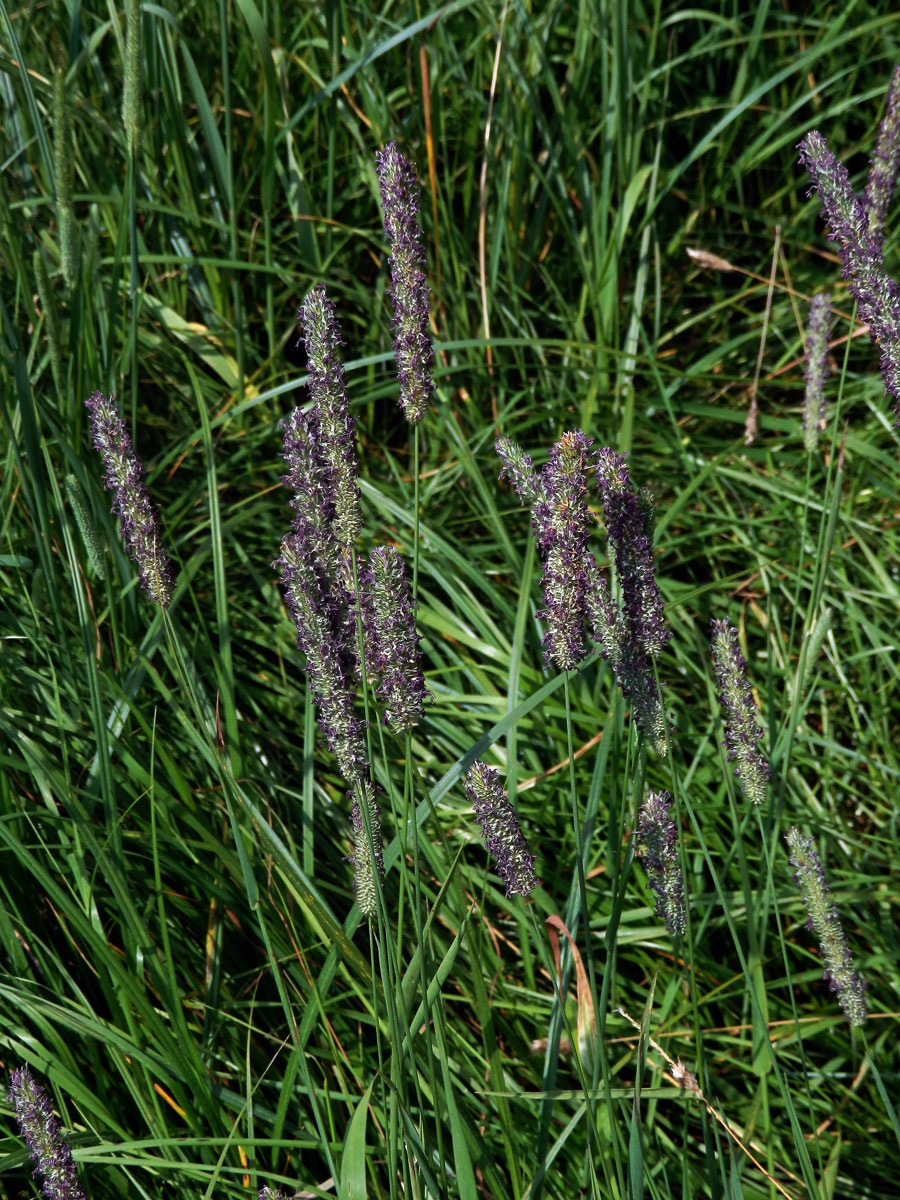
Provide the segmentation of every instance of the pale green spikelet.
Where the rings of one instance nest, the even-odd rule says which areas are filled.
[[[834,619],[834,611],[831,607],[827,607],[819,614],[813,627],[807,635],[807,643],[803,674],[799,684],[798,693],[803,695],[811,674],[820,654],[824,641],[832,626]]]
[[[90,563],[98,579],[105,579],[105,567],[103,561],[103,548],[85,496],[80,484],[74,475],[70,474],[65,477],[65,490],[75,521],[80,533]]]
[[[832,901],[820,860],[811,838],[805,837],[797,827],[791,827],[786,837],[790,851],[790,862],[795,870],[795,880],[802,891],[809,919],[808,926],[816,935],[819,943],[825,978],[831,990],[837,994],[838,1003],[851,1025],[861,1027],[866,1019],[866,985],[855,970],[852,956],[837,908]]]
[[[127,138],[129,151],[132,155],[136,154],[139,145],[141,128],[141,64],[142,16],[140,0],[126,0],[125,9],[125,38],[122,106],[121,115]]]
[[[38,295],[43,316],[54,383],[57,391],[61,393],[63,376],[61,350],[61,338],[57,311],[42,251],[36,248],[33,255],[33,268],[35,273]]]
[[[59,232],[62,275],[67,285],[72,286],[76,277],[77,265],[76,233],[72,197],[72,140],[71,109],[67,98],[63,71],[57,71],[54,78],[53,100],[54,154],[54,181]]]
[[[373,920],[377,915],[377,899],[384,873],[380,814],[376,803],[374,786],[368,778],[359,778],[354,792],[347,793],[354,798],[351,816],[354,835],[354,852],[352,858],[354,869],[354,887],[358,906],[363,916]],[[361,798],[365,808],[360,804]]]

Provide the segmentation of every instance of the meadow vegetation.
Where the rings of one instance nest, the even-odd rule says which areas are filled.
[[[284,4],[276,0],[10,6],[0,0],[0,318],[0,596],[0,1064],[12,1090],[0,1117],[0,1191],[38,1195],[28,1150],[51,1156],[57,1196],[98,1200],[322,1196],[548,1198],[895,1198],[900,1190],[897,873],[900,700],[899,432],[886,394],[900,264],[899,203],[885,203],[872,242],[831,242],[797,143],[818,129],[862,204],[900,50],[900,13],[881,3],[690,7],[642,3]],[[416,166],[429,288],[432,392],[416,359],[399,393],[382,183],[389,144]],[[327,428],[307,415],[316,371],[335,381],[335,357],[308,363],[304,343],[328,322],[321,283],[337,321],[352,425]],[[302,498],[320,437],[336,450],[328,471],[345,470],[339,556],[309,532],[334,499]],[[343,751],[320,734],[315,702],[362,654],[373,677],[346,706]],[[112,493],[103,489],[119,419],[143,465],[159,539],[124,458]],[[812,319],[825,407],[804,400],[809,299],[827,291]],[[293,619],[312,621],[340,577],[343,597],[298,640]],[[15,1099],[41,1127],[26,1146],[12,1108]],[[125,492],[132,558],[110,503]],[[322,651],[338,620],[346,632],[339,663]],[[815,138],[803,150],[814,175],[828,167]],[[425,674],[392,672],[391,644]]]

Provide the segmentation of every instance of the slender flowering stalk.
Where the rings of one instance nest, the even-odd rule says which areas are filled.
[[[376,692],[385,709],[387,722],[395,732],[402,733],[416,726],[422,720],[426,692],[415,625],[413,602],[402,556],[394,547],[378,547],[371,551],[368,568],[363,577],[363,617],[366,633],[367,663],[380,677]]]
[[[656,896],[656,914],[663,918],[670,935],[681,937],[686,933],[686,912],[684,883],[678,856],[677,832],[670,810],[670,798],[668,792],[650,792],[639,812],[637,835],[650,885]]]
[[[747,665],[738,647],[737,631],[724,620],[713,620],[711,627],[712,654],[721,704],[725,715],[726,735],[723,745],[727,752],[728,761],[736,763],[735,773],[745,798],[756,804],[765,802],[770,773],[768,764],[758,748],[763,732],[746,673]]]
[[[540,883],[533,869],[534,858],[522,833],[518,818],[500,782],[497,770],[476,760],[465,775],[466,794],[474,809],[476,820],[481,826],[485,846],[494,859],[498,873],[505,885],[507,897],[514,895],[528,896]]]
[[[813,297],[810,304],[806,346],[807,363],[803,423],[805,449],[811,453],[818,448],[820,431],[825,428],[827,410],[824,387],[828,371],[828,341],[830,333],[830,294],[821,292]]]
[[[849,1022],[855,1026],[862,1026],[866,1017],[865,985],[856,972],[837,909],[831,901],[822,866],[811,839],[804,837],[796,827],[791,827],[786,837],[790,851],[790,861],[795,869],[795,880],[802,890],[808,914],[808,926],[817,936],[825,968],[824,975],[832,991],[837,993],[838,1001]]]
[[[516,442],[509,438],[501,437],[495,441],[495,450],[503,464],[500,475],[501,479],[507,479],[515,489],[522,503],[531,506],[537,502],[541,493],[541,480],[530,456],[526,454]]]
[[[895,70],[889,88],[885,116],[880,126],[878,140],[871,161],[867,184],[863,197],[863,203],[868,215],[870,233],[881,251],[883,244],[883,232],[900,166],[900,65]]]
[[[860,317],[868,325],[870,337],[878,345],[884,390],[895,400],[894,408],[900,425],[900,288],[883,270],[880,240],[870,233],[868,212],[851,188],[846,168],[835,159],[820,132],[812,131],[800,142],[800,160],[818,189],[824,212],[829,224],[828,237],[838,245],[842,264],[842,274],[857,302]]]
[[[374,786],[369,778],[360,780],[355,791],[347,793],[353,800],[351,819],[354,836],[354,852],[352,858],[354,869],[354,888],[359,909],[363,916],[373,920],[377,915],[377,894],[384,877],[380,815],[375,798]],[[362,796],[368,818],[368,830],[360,802]]]
[[[8,1100],[14,1106],[17,1122],[36,1166],[35,1175],[43,1175],[43,1194],[50,1200],[85,1200],[85,1194],[78,1178],[70,1147],[60,1124],[54,1115],[47,1093],[25,1066],[11,1072]]]
[[[425,251],[417,216],[419,209],[419,187],[414,167],[398,150],[393,141],[375,155],[384,221],[384,232],[390,246],[391,292],[394,317],[394,344],[400,390],[399,405],[411,424],[423,420],[433,389],[431,373],[433,349],[429,328],[429,302]]]
[[[325,287],[320,284],[311,289],[305,298],[299,314],[308,361],[309,387],[317,418],[319,449],[327,479],[334,535],[342,546],[350,547],[355,544],[362,526],[358,480],[359,467],[356,449],[355,423],[350,410],[340,352],[341,336],[333,305],[326,293]]]
[[[281,554],[275,565],[279,570],[286,602],[297,631],[297,643],[306,658],[310,689],[319,712],[320,727],[346,781],[352,784],[364,774],[366,759],[362,734],[364,724],[354,716],[354,691],[347,668],[348,651],[336,632],[337,623],[335,600],[316,567],[301,525],[297,525],[282,541]]]
[[[71,286],[75,283],[77,275],[77,237],[72,196],[72,176],[73,166],[71,104],[66,92],[64,72],[59,70],[54,77],[53,102],[54,148],[54,182],[59,233],[62,274],[67,285]]]
[[[562,435],[551,451],[551,455],[540,476],[540,493],[532,509],[533,529],[545,562],[542,579],[545,607],[541,616],[546,620],[547,630],[544,641],[545,658],[562,670],[572,670],[585,655],[584,626],[586,614],[586,566],[589,554],[588,544],[593,518],[588,507],[587,476],[588,454],[592,441],[579,430]]]
[[[635,495],[623,454],[619,455],[608,448],[601,448],[596,455],[596,471],[605,517],[611,556],[614,554],[621,584],[625,614],[632,640],[637,647],[652,657],[660,653],[671,636],[665,625],[662,602],[656,582],[652,543],[652,497],[645,491]]]
[[[119,515],[123,539],[130,556],[136,565],[142,586],[149,596],[163,609],[171,602],[174,584],[171,565],[162,548],[162,541],[157,518],[146,490],[142,465],[136,457],[124,422],[112,396],[108,398],[95,391],[85,403],[88,410],[93,441],[105,468],[105,487],[114,492],[112,511]]]

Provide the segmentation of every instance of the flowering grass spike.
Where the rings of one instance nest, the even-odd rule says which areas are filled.
[[[336,539],[345,547],[354,546],[362,526],[358,480],[359,467],[356,449],[355,423],[350,410],[340,352],[341,341],[340,328],[324,286],[320,284],[311,289],[305,298],[299,314],[308,361],[309,389],[316,413],[318,448],[325,473],[332,526]]]
[[[336,631],[340,626],[336,618],[334,597],[312,559],[302,528],[297,527],[283,539],[280,557],[277,562],[286,603],[297,630],[297,643],[306,658],[310,690],[318,710],[320,727],[346,781],[352,784],[365,773],[366,759],[362,735],[363,723],[354,716],[354,687],[348,672],[349,649]]]
[[[889,88],[885,116],[880,126],[877,144],[871,160],[869,174],[863,200],[868,216],[869,230],[880,250],[883,239],[883,232],[900,166],[900,65],[895,70]]]
[[[69,1144],[60,1124],[54,1114],[46,1092],[25,1066],[11,1072],[8,1100],[13,1106],[18,1124],[36,1167],[35,1174],[43,1176],[43,1193],[50,1200],[85,1200],[85,1194],[79,1180]]]
[[[868,325],[870,338],[878,345],[884,390],[895,400],[894,408],[900,425],[900,290],[883,269],[880,239],[871,234],[867,209],[852,191],[846,168],[833,156],[820,132],[812,131],[800,142],[800,159],[817,188],[829,224],[828,237],[839,246],[843,275],[858,305],[859,316]]]
[[[541,492],[541,479],[534,467],[531,457],[523,451],[519,445],[510,438],[500,436],[495,443],[495,450],[503,464],[500,475],[501,479],[507,479],[515,489],[522,503],[531,506],[539,499]]]
[[[654,656],[660,653],[671,636],[665,625],[662,600],[656,584],[652,542],[653,516],[652,497],[645,491],[635,494],[624,457],[607,448],[601,448],[596,455],[596,471],[605,516],[610,552],[615,558],[622,591],[625,614],[633,643],[647,654]]]
[[[668,751],[666,736],[666,718],[656,681],[647,658],[631,641],[625,620],[612,597],[604,574],[591,553],[586,568],[586,605],[588,620],[592,633],[623,694],[631,702],[633,719],[658,755],[665,757]]]
[[[522,833],[518,818],[500,782],[498,771],[476,760],[465,775],[465,790],[475,812],[476,820],[481,826],[485,846],[494,859],[498,873],[506,886],[506,896],[515,895],[527,896],[540,884],[533,868],[534,858]]]
[[[358,783],[357,790],[347,793],[353,800],[351,819],[354,836],[354,852],[352,858],[354,869],[354,888],[359,909],[363,916],[373,920],[377,915],[377,895],[384,876],[380,814],[375,798],[374,784],[366,777]],[[360,804],[360,795],[365,805],[365,814]]]
[[[544,559],[542,582],[544,597],[543,617],[547,627],[544,643],[545,658],[562,670],[572,670],[585,654],[584,629],[586,613],[586,566],[589,553],[588,544],[593,518],[588,507],[587,477],[588,455],[592,440],[578,430],[561,435],[540,475],[540,493],[532,509],[534,532]]]
[[[656,914],[663,918],[670,934],[680,937],[684,935],[687,927],[684,884],[678,854],[677,831],[670,810],[670,798],[668,793],[650,791],[639,812],[637,834],[650,885],[656,896]]]
[[[387,722],[397,734],[411,729],[421,721],[427,693],[423,676],[411,593],[402,556],[394,547],[379,547],[372,550],[362,584],[364,596],[363,613],[366,633],[367,665],[379,674],[377,694],[384,706]]]
[[[826,403],[824,386],[828,371],[828,342],[830,331],[830,294],[822,293],[814,296],[811,301],[808,320],[806,349],[807,363],[803,423],[805,448],[809,453],[818,448],[820,430],[825,429],[826,415]]]
[[[125,423],[112,396],[108,397],[97,391],[84,403],[88,410],[93,442],[105,467],[105,487],[115,492],[111,511],[119,515],[122,535],[129,554],[136,565],[142,586],[151,599],[164,609],[171,601],[174,585],[171,565],[162,548],[162,540],[157,518],[145,487],[143,467],[135,455]]]
[[[808,926],[816,934],[825,966],[824,975],[851,1025],[862,1026],[866,1018],[865,985],[856,972],[837,909],[830,900],[829,891],[820,861],[811,839],[804,837],[796,827],[791,827],[786,837],[790,851],[790,861],[795,870],[795,880],[802,890],[809,918]]]
[[[392,142],[375,155],[384,221],[384,232],[390,246],[391,292],[394,316],[394,344],[400,390],[399,404],[408,420],[415,424],[423,419],[433,390],[431,374],[433,347],[429,329],[429,302],[425,250],[417,216],[419,209],[419,187],[414,167]]]
[[[735,772],[744,796],[753,803],[760,804],[765,801],[770,773],[768,764],[757,747],[764,733],[746,674],[747,665],[738,647],[737,631],[724,620],[713,620],[711,628],[712,655],[726,726],[726,736],[723,744],[727,752],[728,761],[736,763]]]

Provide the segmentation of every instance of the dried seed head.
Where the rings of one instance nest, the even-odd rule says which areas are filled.
[[[54,1115],[47,1093],[25,1066],[11,1072],[8,1100],[13,1105],[18,1124],[36,1167],[35,1174],[44,1176],[42,1192],[50,1200],[85,1200],[85,1194],[80,1184],[69,1144],[58,1120]]]
[[[747,665],[738,647],[737,631],[725,621],[713,620],[711,628],[712,654],[720,699],[726,722],[726,735],[723,745],[727,752],[728,761],[736,763],[735,773],[745,798],[756,804],[765,802],[770,774],[769,765],[757,747],[764,733],[746,674]]]
[[[433,391],[431,373],[433,349],[429,328],[429,305],[425,250],[417,216],[419,209],[419,187],[414,167],[398,150],[393,141],[375,155],[386,237],[390,246],[391,292],[394,316],[394,344],[400,390],[399,403],[407,419],[414,424],[423,419]]]
[[[113,398],[95,391],[86,402],[94,445],[100,455],[106,472],[104,486],[114,492],[112,511],[119,515],[122,535],[129,554],[136,565],[142,586],[149,596],[163,609],[171,602],[174,585],[171,565],[163,550],[159,525],[145,486],[143,468],[134,453],[130,437]]]
[[[528,896],[540,883],[533,869],[534,858],[522,833],[518,818],[505,793],[495,769],[476,760],[465,775],[465,790],[475,812],[476,820],[481,826],[485,846],[494,859],[498,873],[505,884],[507,897],[514,895]]]
[[[856,972],[837,909],[830,900],[829,891],[820,861],[811,839],[804,837],[796,827],[791,827],[786,837],[790,851],[790,861],[795,869],[795,880],[802,890],[809,918],[808,924],[817,936],[825,969],[823,974],[833,992],[837,993],[839,1003],[849,1022],[855,1026],[862,1026],[866,1017],[865,985]]]

